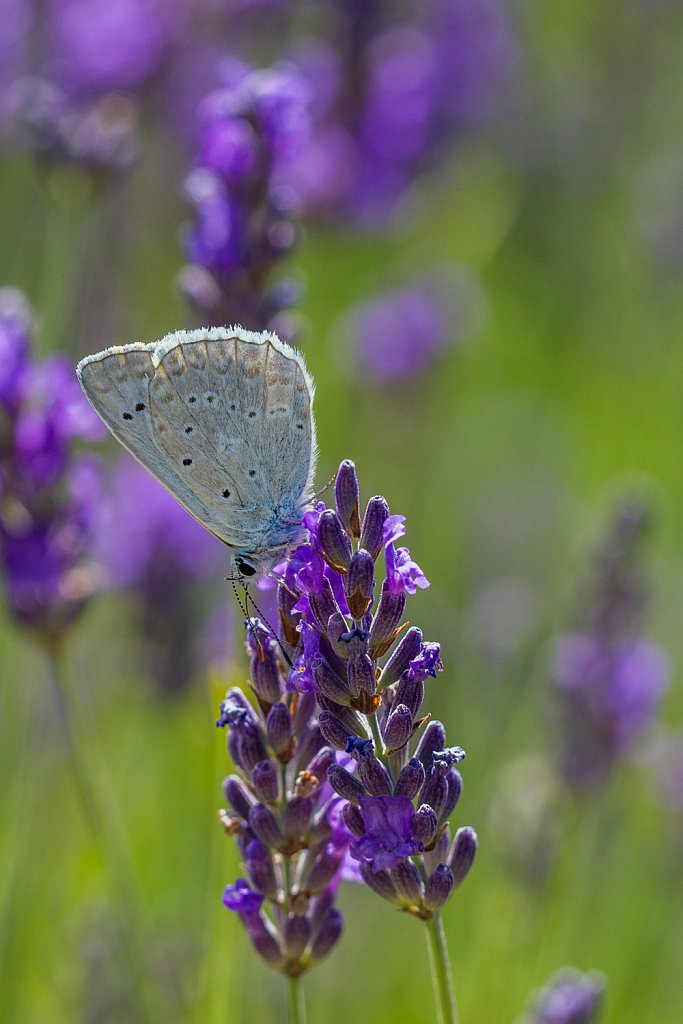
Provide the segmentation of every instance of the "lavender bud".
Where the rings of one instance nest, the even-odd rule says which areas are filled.
[[[371,605],[374,586],[374,563],[370,553],[361,548],[351,558],[347,573],[344,579],[344,588],[350,613],[356,621],[361,619]]]
[[[366,655],[368,651],[369,630],[360,627],[356,627],[340,635],[339,644],[342,651],[344,659]]]
[[[295,796],[290,799],[285,807],[283,818],[283,827],[286,838],[291,841],[297,841],[307,832],[313,809],[313,800],[309,797],[299,797]]]
[[[338,704],[349,706],[352,698],[352,692],[343,680],[333,672],[328,662],[320,656],[312,661],[312,668],[317,689],[324,696]]]
[[[315,694],[311,692],[297,694],[297,701],[292,723],[294,735],[299,736],[307,727],[316,710],[316,698]]]
[[[281,953],[277,940],[263,924],[260,918],[256,919],[261,923],[261,927],[255,927],[253,922],[249,922],[248,933],[254,949],[265,962],[274,967],[278,968],[282,966],[284,959]]]
[[[299,744],[296,752],[297,768],[300,770],[307,767],[323,746],[325,741],[323,736],[317,724],[305,731],[299,739]]]
[[[329,620],[332,615],[341,614],[332,590],[330,582],[325,576],[322,582],[322,590],[319,592],[313,592],[308,595],[309,603],[312,613],[320,630],[324,634]]]
[[[347,671],[349,687],[355,698],[363,691],[371,695],[375,693],[375,673],[372,662],[367,655],[350,657],[347,666]]]
[[[413,717],[417,716],[424,700],[425,690],[424,681],[418,678],[410,679],[406,673],[399,682],[395,695],[395,702],[404,704],[412,710]]]
[[[298,601],[298,596],[290,592],[287,588],[281,586],[277,588],[278,604],[278,612],[282,627],[283,639],[295,648],[300,638],[297,628],[300,618],[300,612],[292,613],[292,609]]]
[[[469,825],[459,829],[456,833],[448,860],[448,864],[453,872],[454,888],[458,887],[463,881],[471,868],[476,855],[478,840],[477,833]]]
[[[408,669],[411,660],[419,655],[423,633],[418,627],[412,627],[406,632],[383,668],[380,679],[380,685],[384,688],[398,681]]]
[[[401,702],[392,710],[387,719],[383,736],[385,748],[388,753],[399,750],[407,744],[412,733],[413,719],[412,711]]]
[[[285,704],[279,701],[270,708],[266,720],[266,735],[268,744],[279,757],[284,757],[290,752],[292,736],[292,720],[289,710]]]
[[[326,741],[333,747],[341,750],[345,750],[347,741],[350,731],[335,714],[325,710],[320,713],[319,720],[319,727]]]
[[[440,814],[440,822],[444,822],[448,819],[455,809],[459,800],[462,790],[462,778],[459,772],[452,770],[445,776],[448,788],[446,798]]]
[[[413,905],[419,905],[422,899],[423,890],[422,884],[418,870],[411,860],[407,859],[402,861],[390,872],[396,889],[403,902]]]
[[[258,840],[253,840],[247,844],[245,858],[247,871],[253,886],[267,898],[271,900],[278,900],[278,886],[270,853],[264,844]]]
[[[423,858],[425,867],[428,873],[432,873],[440,863],[446,863],[448,860],[448,854],[450,846],[450,835],[448,826],[444,826],[439,831],[435,840],[432,840],[433,844],[432,848],[424,851]]]
[[[279,825],[272,811],[263,804],[256,804],[251,808],[248,819],[250,827],[258,840],[267,847],[277,848],[283,844],[283,836]]]
[[[340,765],[335,764],[330,767],[327,775],[328,781],[335,792],[344,799],[354,803],[358,803],[362,797],[366,795],[365,789],[358,779]]]
[[[351,536],[357,539],[360,535],[361,529],[359,510],[359,487],[354,463],[347,459],[342,461],[336,475],[334,488],[336,505],[339,517],[344,527]]]
[[[312,894],[320,893],[336,875],[340,862],[344,855],[343,851],[336,848],[332,845],[328,845],[317,857],[305,878],[304,885],[305,890]]]
[[[240,778],[234,775],[230,775],[223,780],[223,791],[226,799],[236,813],[240,815],[243,819],[248,819],[249,813],[254,803],[253,798]]]
[[[253,688],[260,701],[269,706],[274,704],[280,700],[282,693],[282,685],[276,656],[274,643],[267,645],[261,641],[256,651],[252,655],[250,661],[250,669]]]
[[[384,524],[389,515],[389,507],[383,496],[374,496],[369,500],[365,512],[361,532],[360,546],[369,552],[373,559],[377,558],[382,549],[384,540],[383,535]]]
[[[314,936],[310,955],[311,961],[319,961],[329,954],[340,938],[343,930],[343,918],[341,913],[336,907],[331,907],[324,916]]]
[[[375,796],[392,795],[393,787],[388,771],[374,753],[371,745],[370,750],[366,753],[359,756],[358,761],[358,772],[361,780],[370,795]]]
[[[246,772],[251,773],[256,764],[268,758],[268,755],[262,735],[260,727],[252,731],[240,730],[239,737],[239,764]]]
[[[410,828],[412,837],[424,845],[428,845],[435,833],[438,825],[438,820],[433,808],[426,804],[422,804],[418,809],[411,822]]]
[[[427,726],[423,733],[415,753],[424,766],[426,771],[430,773],[433,763],[433,754],[435,750],[442,750],[445,745],[446,737],[445,729],[442,723],[436,720],[432,720]]]
[[[327,635],[331,647],[335,654],[341,659],[345,660],[349,655],[348,646],[341,638],[347,633],[348,627],[346,620],[340,613],[336,612],[329,618],[327,625]]]
[[[310,940],[311,934],[311,927],[310,922],[306,916],[296,916],[290,914],[285,922],[283,930],[283,944],[286,957],[290,960],[299,960],[303,954]]]
[[[443,820],[443,813],[448,797],[448,784],[445,778],[432,772],[427,778],[420,796],[420,803],[425,803],[430,805],[434,810],[439,821]]]
[[[442,862],[429,877],[425,889],[423,904],[426,909],[435,912],[441,909],[448,899],[454,887],[454,876],[450,868]]]
[[[426,778],[425,770],[421,762],[417,757],[413,757],[401,770],[397,779],[394,791],[394,795],[403,795],[413,800],[423,786]]]
[[[325,746],[318,752],[308,765],[307,771],[313,775],[322,784],[327,777],[328,770],[335,764],[336,760],[335,753],[329,746]]]
[[[370,631],[370,657],[379,657],[387,650],[393,640],[395,632],[402,618],[405,607],[405,593],[391,594],[386,579],[382,583],[381,594],[376,614],[373,619]]]
[[[354,803],[347,803],[343,805],[342,816],[347,828],[356,836],[359,838],[365,834],[365,825],[359,809]]]
[[[350,538],[344,529],[337,515],[333,510],[328,509],[322,513],[318,525],[318,539],[323,557],[334,570],[341,572],[347,571],[352,560],[353,549]]]
[[[270,760],[265,760],[256,764],[253,770],[251,778],[252,783],[255,793],[259,800],[265,803],[276,803],[279,799],[280,792],[279,777],[278,771],[274,763]]]
[[[398,894],[392,876],[389,871],[384,869],[374,872],[370,864],[363,861],[360,865],[360,872],[364,882],[376,893],[383,898],[395,905],[401,905],[401,899]]]

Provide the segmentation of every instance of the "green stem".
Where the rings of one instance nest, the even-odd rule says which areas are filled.
[[[164,1018],[157,999],[151,995],[146,974],[144,949],[133,923],[137,915],[138,900],[132,869],[128,864],[125,846],[113,825],[115,817],[108,809],[102,794],[95,786],[95,773],[87,764],[83,756],[84,745],[79,738],[80,717],[67,658],[59,645],[47,648],[50,675],[57,702],[69,767],[77,797],[94,846],[108,882],[113,904],[121,909],[118,919],[118,935],[121,951],[126,960],[143,1019],[154,1022]]]
[[[437,1024],[458,1024],[459,1019],[445,933],[440,913],[436,913],[431,920],[426,923],[432,973],[432,980],[437,1013]]]
[[[306,1016],[304,992],[300,979],[292,978],[288,978],[288,990],[289,1020],[290,1024],[306,1024]]]

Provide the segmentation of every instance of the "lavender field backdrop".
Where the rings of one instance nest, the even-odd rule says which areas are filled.
[[[270,329],[302,350],[315,382],[321,488],[345,458],[356,464],[363,502],[380,493],[404,520],[410,557],[393,548],[403,526],[378,541],[376,574],[409,595],[406,617],[440,646],[419,678],[428,712],[467,753],[452,829],[471,825],[479,835],[475,864],[442,910],[462,1024],[675,1024],[683,1018],[683,696],[683,7],[675,0],[544,3],[517,0],[0,0],[0,565],[5,596],[0,633],[0,1020],[9,1024],[148,1022],[219,1024],[287,1020],[286,986],[250,944],[250,890],[225,888],[244,874],[221,781],[233,770],[220,720],[232,737],[246,712],[220,705],[228,688],[246,685],[261,647],[245,630],[229,583],[227,552],[109,438],[80,392],[73,366],[87,353],[183,328],[239,323],[250,330]],[[309,1021],[436,1021],[423,925],[357,881],[343,880],[336,894],[329,958],[304,977]],[[367,865],[377,856],[368,813],[355,834]],[[417,852],[414,826],[405,819],[404,860]],[[258,595],[271,622],[277,619],[274,591]]]

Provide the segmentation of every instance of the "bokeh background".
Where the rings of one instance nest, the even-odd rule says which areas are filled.
[[[481,839],[477,864],[444,913],[463,1023],[517,1021],[533,991],[566,963],[606,975],[605,1024],[674,1024],[682,1018],[683,665],[683,64],[683,10],[676,0],[546,4],[533,0],[318,0],[48,0],[3,0],[0,21],[0,286],[0,354],[2,557],[7,597],[1,623],[0,750],[0,1020],[21,1024],[137,1020],[115,922],[130,910],[83,818],[45,647],[67,621],[78,756],[104,802],[95,812],[125,850],[136,877],[134,916],[143,928],[137,967],[166,1003],[162,1020],[208,1024],[284,1019],[282,980],[261,963],[219,897],[238,872],[235,851],[216,821],[229,761],[213,719],[225,686],[245,681],[247,666],[223,550],[96,430],[63,366],[107,345],[155,339],[179,327],[238,320],[253,328],[273,326],[303,349],[316,382],[321,485],[345,456],[356,461],[364,497],[381,492],[407,519],[408,543],[432,584],[411,601],[410,619],[443,644],[444,673],[431,683],[426,703],[468,753],[457,823],[474,825]],[[427,954],[420,926],[359,887],[344,882],[345,939],[306,982],[311,1021],[432,1019]]]

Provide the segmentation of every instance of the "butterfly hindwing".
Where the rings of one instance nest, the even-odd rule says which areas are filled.
[[[81,361],[77,371],[88,399],[117,439],[205,526],[228,544],[248,550],[271,547],[277,535],[272,525],[279,515],[290,516],[310,497],[315,463],[315,429],[312,411],[313,384],[298,353],[272,335],[247,333],[240,328],[213,328],[188,332],[179,331],[152,345],[133,345],[111,349]]]

